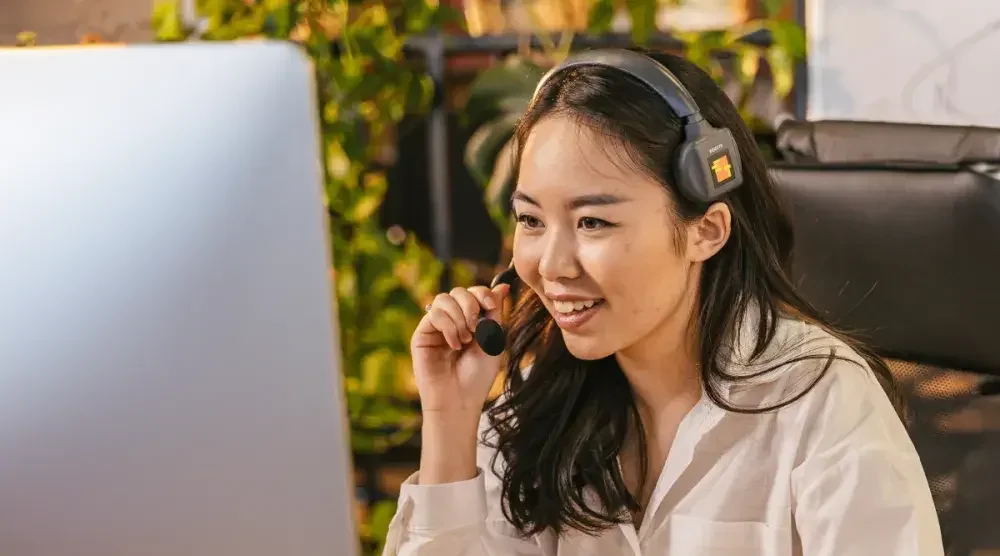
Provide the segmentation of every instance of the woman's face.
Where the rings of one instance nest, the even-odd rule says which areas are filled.
[[[614,150],[617,146],[592,130],[565,117],[547,117],[535,124],[523,149],[513,206],[518,222],[514,239],[514,261],[519,277],[536,292],[560,328],[569,351],[579,359],[594,360],[625,350],[654,335],[669,321],[688,318],[697,286],[701,263],[721,248],[729,234],[729,213],[724,204],[716,203],[698,223],[680,224],[666,190],[652,178],[632,170]]]

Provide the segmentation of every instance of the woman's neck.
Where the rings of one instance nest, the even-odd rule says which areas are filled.
[[[687,297],[646,339],[616,354],[616,358],[634,393],[641,427],[632,427],[619,458],[624,480],[642,509],[632,514],[633,524],[638,528],[676,434],[680,422],[699,400],[701,393],[698,359],[698,340],[697,327],[690,325],[696,320],[694,310],[696,304]],[[639,460],[641,454],[645,455],[645,461]],[[642,451],[640,443],[646,448]]]
[[[654,424],[646,419],[651,419],[655,422],[665,410],[671,414],[682,409],[684,414],[700,399],[701,391],[699,351],[699,338],[696,325],[696,295],[690,293],[682,299],[677,308],[647,337],[616,354],[616,359],[632,388],[639,409],[645,423]]]

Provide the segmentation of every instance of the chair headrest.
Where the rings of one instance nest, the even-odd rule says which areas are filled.
[[[1000,182],[973,171],[805,167],[784,165],[772,168],[772,176],[790,204],[796,236],[793,257],[793,277],[804,295],[839,326],[858,335],[883,354],[907,360],[1000,375]]]
[[[1000,163],[1000,129],[973,127],[867,122],[827,121],[812,122],[788,120],[780,125],[776,133],[777,148],[788,162],[806,162],[830,164],[847,163],[891,163],[915,165],[950,165],[963,166],[978,163]]]

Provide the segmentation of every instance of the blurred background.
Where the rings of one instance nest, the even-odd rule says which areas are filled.
[[[417,468],[420,410],[411,378],[407,343],[426,303],[443,288],[486,282],[509,261],[511,225],[507,207],[512,184],[508,142],[541,74],[577,48],[641,45],[684,55],[706,69],[733,98],[769,160],[783,158],[775,130],[784,120],[833,118],[960,125],[1000,125],[1000,107],[983,96],[996,91],[983,81],[1000,84],[1000,71],[984,52],[995,49],[1000,7],[996,0],[961,0],[945,6],[929,1],[673,0],[0,0],[0,45],[34,45],[279,39],[297,42],[314,61],[316,75],[334,263],[331,273],[336,289],[356,474],[358,515],[364,547],[373,554],[380,550],[401,481]]]

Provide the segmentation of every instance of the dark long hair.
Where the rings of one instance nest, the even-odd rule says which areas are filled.
[[[616,461],[631,427],[638,427],[640,461],[645,462],[642,425],[633,393],[614,356],[592,361],[576,359],[566,348],[560,332],[536,294],[530,290],[521,295],[512,314],[504,395],[486,411],[492,428],[483,439],[497,449],[492,466],[501,477],[503,510],[510,523],[525,536],[549,529],[560,533],[569,528],[594,533],[627,520],[627,511],[639,509],[639,503],[627,487]],[[780,315],[822,325],[867,361],[885,387],[893,389],[888,368],[871,352],[824,322],[822,317],[796,290],[788,275],[793,241],[792,228],[752,135],[730,100],[705,72],[681,57],[645,52],[670,70],[694,96],[705,118],[714,126],[730,128],[740,151],[745,183],[724,198],[732,214],[732,234],[723,249],[704,264],[699,283],[696,323],[701,336],[698,350],[703,388],[712,402],[730,411],[750,414],[776,410],[803,397],[839,357],[832,351],[802,355],[797,359],[822,358],[821,371],[806,389],[773,406],[744,408],[730,405],[720,393],[719,384],[747,379],[727,372],[724,366],[726,340],[735,336],[748,311],[757,310],[756,346],[750,360],[760,357],[773,340]],[[708,207],[683,199],[672,186],[674,154],[682,139],[681,122],[655,93],[623,72],[596,66],[583,66],[562,72],[548,80],[521,120],[516,133],[517,163],[530,130],[543,118],[555,114],[568,116],[595,130],[624,151],[622,162],[659,180],[668,191],[683,222],[701,217]],[[594,492],[600,506],[584,501],[584,487]],[[521,371],[530,361],[531,370],[525,377]],[[640,476],[647,474],[644,462]]]

